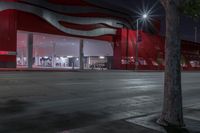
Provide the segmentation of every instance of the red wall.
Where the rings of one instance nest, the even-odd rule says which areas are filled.
[[[0,12],[0,18],[1,22],[0,27],[0,51],[16,51],[16,18],[16,11],[7,10],[7,11]],[[15,67],[16,63],[16,56],[14,55],[0,55],[0,67]],[[6,0],[9,1],[15,1],[13,0]]]
[[[140,61],[139,65],[139,69],[142,70],[162,70],[164,69],[165,39],[165,38],[158,35],[155,35],[147,33],[141,31],[139,32],[142,37],[142,41],[141,42],[138,46],[138,57]],[[127,30],[125,29],[120,29],[118,31],[114,41],[114,64],[113,68],[118,69],[123,69],[134,70],[135,68],[136,47],[136,31],[130,30],[128,32],[128,52],[127,49]],[[185,70],[200,70],[200,64],[196,66],[195,67],[191,65],[190,61],[196,61],[200,63],[200,45],[187,41],[182,41],[181,45],[182,51],[181,50],[182,58],[181,62],[183,66],[181,67]],[[144,61],[147,63],[142,63],[142,61]]]

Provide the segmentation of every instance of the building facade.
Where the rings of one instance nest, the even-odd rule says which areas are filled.
[[[75,0],[71,1],[61,0],[0,0],[0,68],[7,68],[26,67],[30,68],[34,67],[73,68],[83,67],[91,69],[97,66],[118,69],[124,69],[131,70],[135,69],[136,59],[136,42],[135,19],[131,17],[130,12],[120,7],[109,8],[114,6],[96,1],[86,0]],[[160,70],[164,69],[164,48],[165,50],[164,39],[159,34],[147,32],[140,30],[139,35],[141,39],[138,48],[138,60],[139,64],[138,68],[144,70]],[[182,41],[181,63],[184,70],[196,70],[200,69],[200,46],[199,44],[187,41]],[[159,30],[159,25],[156,21],[155,24],[156,30]]]

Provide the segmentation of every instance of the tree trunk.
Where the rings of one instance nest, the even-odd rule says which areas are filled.
[[[166,32],[165,53],[165,74],[164,95],[164,102],[162,114],[160,118],[157,122],[159,124],[164,126],[168,126],[172,125],[178,127],[183,127],[184,125],[182,107],[182,99],[181,78],[181,67],[180,63],[181,53],[179,26],[180,26],[180,14],[178,6],[179,3],[178,0],[161,0],[162,3],[165,8],[166,12]]]

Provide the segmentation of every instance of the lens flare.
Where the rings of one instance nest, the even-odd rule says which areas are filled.
[[[146,14],[147,13],[143,14],[143,18],[145,19],[149,16]]]
[[[158,16],[161,16],[159,15],[155,15],[155,12],[159,9],[156,7],[161,7],[157,5],[159,4],[159,1],[154,2],[152,5],[152,2],[150,7],[150,4],[146,1],[144,2],[143,0],[142,5],[143,6],[137,6],[136,10],[134,10],[132,11],[136,13],[136,16],[133,18],[136,18],[135,21],[138,19],[139,19],[140,27],[140,29],[142,29],[148,25],[152,26],[153,28],[154,26],[153,21],[155,21]]]

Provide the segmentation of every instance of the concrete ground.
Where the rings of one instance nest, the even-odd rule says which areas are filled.
[[[127,121],[127,120],[160,113],[162,105],[163,93],[163,87],[164,73],[160,72],[140,72],[122,71],[86,72],[13,72],[0,72],[0,133],[55,133],[59,132],[72,133],[145,133],[158,133],[158,131],[149,129]],[[183,92],[184,114],[187,119],[191,119],[196,121],[200,121],[200,72],[187,72],[182,74],[183,88]]]

